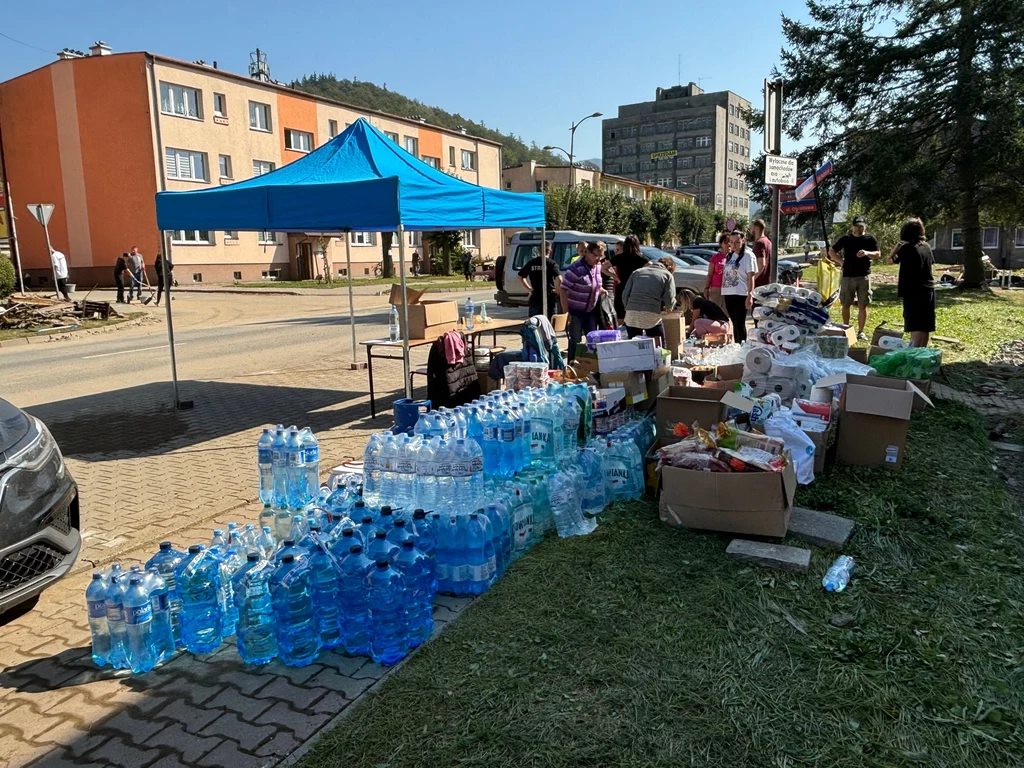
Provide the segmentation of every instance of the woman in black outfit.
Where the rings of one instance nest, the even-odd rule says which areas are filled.
[[[115,261],[114,272],[114,279],[117,291],[116,303],[121,304],[125,303],[124,294],[124,274],[127,269],[128,253],[124,253]]]
[[[624,322],[625,308],[622,298],[622,291],[634,271],[646,265],[649,261],[642,255],[639,238],[633,234],[626,236],[623,246],[623,252],[612,257],[611,262],[616,271],[617,279],[614,292],[614,309],[619,322]]]
[[[912,218],[905,223],[900,234],[900,241],[893,249],[889,258],[891,263],[899,264],[898,287],[898,296],[903,299],[904,330],[910,333],[913,347],[927,347],[929,342],[929,334],[935,331],[935,295],[932,268],[934,261],[932,250],[926,241],[925,227],[919,218]]]

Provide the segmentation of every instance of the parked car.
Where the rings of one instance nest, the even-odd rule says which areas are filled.
[[[702,265],[707,266],[710,262],[710,258],[716,253],[707,249],[692,247],[681,247],[676,249],[675,255],[693,266],[697,266]]]
[[[77,559],[81,546],[78,487],[66,466],[58,445],[43,422],[0,398],[0,616],[21,612],[31,607],[45,589],[68,573]]]
[[[673,274],[678,296],[679,291],[683,288],[689,288],[699,294],[703,292],[707,274],[707,266],[694,266],[687,263],[678,257],[657,248],[642,245],[641,252],[646,258],[652,261],[667,257],[672,258],[677,265]]]

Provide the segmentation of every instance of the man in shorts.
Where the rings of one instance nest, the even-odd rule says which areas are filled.
[[[850,325],[851,306],[856,303],[858,307],[858,340],[866,340],[865,329],[867,318],[867,308],[871,300],[871,287],[870,282],[871,260],[880,258],[879,246],[875,237],[866,232],[866,222],[863,216],[858,216],[853,219],[850,233],[841,237],[828,252],[829,257],[843,266],[839,299],[842,307],[843,324]]]

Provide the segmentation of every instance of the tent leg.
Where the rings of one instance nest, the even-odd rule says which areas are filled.
[[[351,232],[347,229],[344,234],[345,238],[346,268],[348,287],[349,315],[349,320],[351,339],[351,351],[352,359],[350,365],[350,370],[359,370],[366,367],[365,363],[358,362],[357,357],[357,351],[356,332],[354,322],[354,314],[353,283],[351,261]]]
[[[190,400],[184,401],[180,399],[179,389],[176,365],[176,357],[171,306],[172,302],[173,274],[169,268],[164,268],[165,315],[167,330],[174,398],[174,406],[176,410],[184,410],[193,409],[194,403]],[[172,267],[173,263],[171,253],[171,241],[170,234],[161,233],[164,247],[164,259],[163,263]]]
[[[542,263],[542,273],[541,282],[543,287],[542,310],[544,316],[549,317],[547,282],[547,269],[546,246],[546,224],[542,229],[542,236],[540,250],[540,255]]]
[[[404,242],[405,238],[405,229],[400,223],[398,227],[400,276],[402,292],[402,308],[405,332],[403,336],[403,363],[405,395],[408,399],[412,399],[412,390],[410,378],[409,322],[408,315],[408,306],[406,276],[406,259]]]

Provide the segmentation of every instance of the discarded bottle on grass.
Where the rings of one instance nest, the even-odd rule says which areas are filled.
[[[158,663],[168,660],[175,654],[175,642],[172,629],[170,599],[168,588],[158,569],[154,567],[148,569],[143,583],[149,595],[152,608],[153,621],[152,628],[152,642]]]
[[[143,584],[143,577],[133,574],[129,579],[129,585],[123,596],[123,608],[127,635],[129,661],[133,673],[140,674],[152,670],[157,662],[157,655],[154,649],[152,633],[153,623],[153,615],[150,597]]]
[[[826,591],[831,592],[842,592],[848,584],[855,566],[855,561],[851,556],[840,555],[833,563],[828,570],[823,579],[822,584]]]
[[[401,574],[391,566],[390,562],[385,556],[376,560],[376,567],[369,576],[370,586],[368,600],[370,619],[370,656],[375,662],[386,665],[392,665],[407,655],[410,645],[408,617],[405,607],[405,585]]]
[[[182,605],[180,619],[183,645],[189,652],[200,654],[212,652],[221,645],[222,597],[220,581],[220,561],[215,553],[201,549],[199,545],[191,545],[187,557],[180,562],[174,575]]]
[[[269,584],[275,570],[274,564],[266,560],[261,560],[257,553],[249,552],[245,565],[236,573],[233,584],[233,592],[238,613],[237,645],[240,656],[245,663],[259,665],[266,664],[277,656],[278,648],[275,630],[275,618],[271,598]]]
[[[389,313],[388,321],[389,333],[389,338],[391,342],[398,342],[400,338],[399,316],[396,306],[392,303]]]
[[[312,573],[305,558],[296,558],[294,554],[288,552],[282,558],[270,581],[270,589],[276,620],[276,628],[279,656],[282,662],[289,666],[305,666],[312,662],[318,654],[320,647],[318,628],[314,615]]]
[[[273,467],[273,436],[269,428],[265,428],[257,443],[257,458],[259,478],[259,498],[265,505],[273,501],[274,488]]]
[[[107,665],[111,650],[111,639],[107,622],[106,593],[108,587],[101,572],[94,572],[85,595],[87,604],[88,618],[92,641],[92,659],[99,666]]]
[[[159,551],[144,564],[147,570],[155,568],[163,579],[167,588],[169,601],[171,628],[176,647],[181,647],[182,643],[180,622],[181,606],[181,601],[177,586],[175,575],[176,568],[187,555],[183,552],[175,550],[169,541],[162,541],[159,546]]]

